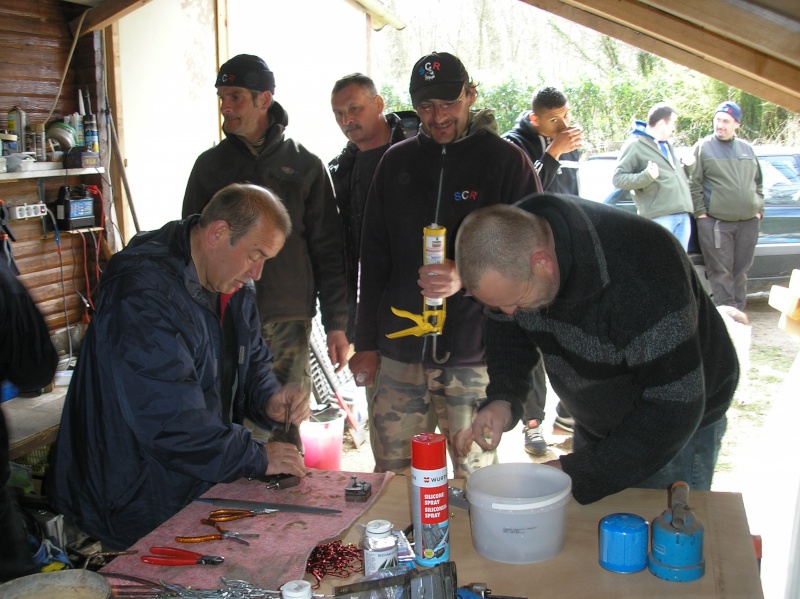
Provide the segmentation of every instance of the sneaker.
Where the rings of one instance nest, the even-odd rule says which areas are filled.
[[[570,433],[574,433],[574,419],[566,408],[560,403],[556,405],[556,417],[554,422],[554,426],[566,432]]]
[[[547,453],[548,447],[542,433],[542,426],[540,421],[535,420],[529,420],[523,428],[523,433],[525,441],[524,446],[525,451],[530,454],[536,456],[542,456]]]

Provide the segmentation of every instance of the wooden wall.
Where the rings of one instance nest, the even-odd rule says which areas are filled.
[[[78,110],[78,89],[89,89],[92,111],[97,115],[102,161],[107,164],[108,135],[102,111],[104,107],[102,41],[101,33],[88,34],[80,38],[74,50],[59,98],[53,107],[73,42],[69,22],[82,14],[86,7],[58,0],[0,0],[0,129],[7,129],[7,114],[14,104],[26,111],[28,124],[50,123]],[[11,244],[16,263],[21,273],[20,279],[30,292],[45,317],[51,332],[63,330],[68,319],[70,325],[82,322],[86,315],[85,303],[78,294],[88,297],[84,263],[89,273],[89,289],[96,289],[95,246],[91,234],[62,234],[60,256],[52,232],[43,232],[42,219],[12,220],[10,226],[17,241]],[[50,203],[57,199],[60,186],[84,183],[98,186],[107,199],[111,190],[100,175],[34,179],[0,180],[0,198],[9,206],[41,202]],[[99,215],[101,206],[96,200],[94,213]]]

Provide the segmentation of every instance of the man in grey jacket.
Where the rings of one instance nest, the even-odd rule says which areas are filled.
[[[677,126],[677,110],[661,101],[651,108],[646,122],[636,121],[635,126],[618,159],[612,181],[615,187],[631,191],[639,215],[652,219],[666,228],[676,236],[685,250],[687,250],[691,233],[691,216],[693,205],[687,177],[683,169],[695,163],[693,158],[682,161],[676,154],[669,140]]]
[[[742,115],[741,109],[735,102],[725,101],[717,109],[713,119],[714,133],[698,141],[693,148],[697,162],[691,178],[691,191],[697,219],[699,241],[714,301],[717,306],[732,306],[742,311],[746,305],[747,285],[747,273],[752,263],[763,209],[762,175],[759,162],[751,145],[735,137]]]

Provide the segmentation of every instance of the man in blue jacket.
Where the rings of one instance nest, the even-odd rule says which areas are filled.
[[[57,352],[51,341],[46,324],[34,301],[17,278],[6,260],[0,260],[0,381],[8,380],[23,391],[42,389],[53,380],[58,360]],[[0,409],[0,528],[3,532],[3,541],[0,545],[0,582],[36,573],[38,569],[29,550],[25,525],[10,487],[6,486],[10,476],[9,455],[9,435],[2,409]]]
[[[308,402],[296,383],[281,387],[272,370],[272,355],[262,338],[253,282],[259,279],[265,262],[279,253],[291,231],[290,217],[278,197],[256,185],[231,184],[218,192],[200,215],[167,224],[160,230],[137,235],[126,248],[111,259],[101,279],[97,310],[82,343],[80,356],[69,388],[49,470],[48,493],[56,509],[79,528],[112,549],[125,549],[217,483],[277,473],[304,475],[303,458],[292,443],[261,443],[241,424],[245,416],[267,429],[276,428],[288,415],[297,426],[310,414]]]

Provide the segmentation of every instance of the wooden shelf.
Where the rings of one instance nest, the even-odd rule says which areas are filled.
[[[57,177],[76,176],[103,174],[105,171],[104,167],[92,167],[90,168],[58,169],[47,169],[26,171],[14,172],[0,173],[0,181],[10,181],[26,179],[51,178]]]

